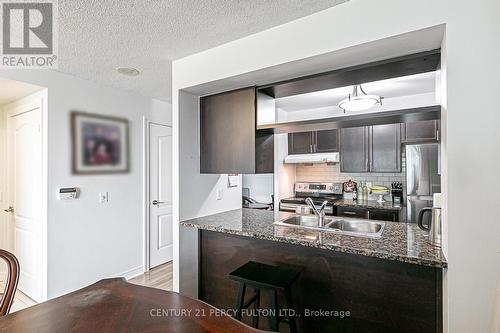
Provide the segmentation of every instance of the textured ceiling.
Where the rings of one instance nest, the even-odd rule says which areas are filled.
[[[104,0],[58,0],[59,10],[59,71],[117,87],[138,92],[143,95],[168,101],[171,101],[171,61],[296,19],[328,8],[349,0]],[[134,77],[127,77],[120,75],[114,70],[118,67],[135,67],[141,71],[141,75]]]

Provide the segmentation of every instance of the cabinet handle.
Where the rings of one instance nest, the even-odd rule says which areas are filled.
[[[345,211],[342,213],[349,215],[356,215],[356,212],[346,211]]]
[[[368,209],[367,214],[367,219],[370,219],[370,212]]]

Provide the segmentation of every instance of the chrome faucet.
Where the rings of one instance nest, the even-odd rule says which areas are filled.
[[[312,199],[308,197],[308,198],[305,199],[305,201],[311,208],[316,216],[318,222],[318,226],[320,227],[324,227],[325,209],[325,208],[328,203],[329,202],[325,200],[322,204],[319,209],[316,207]]]

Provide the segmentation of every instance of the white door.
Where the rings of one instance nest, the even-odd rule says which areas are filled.
[[[42,168],[41,105],[36,106],[32,105],[14,109],[8,112],[7,119],[8,141],[8,162],[9,204],[11,208],[11,223],[13,231],[13,250],[20,263],[20,278],[18,288],[27,295],[36,300],[42,299],[42,253],[41,249],[42,231]]]
[[[149,133],[150,133],[149,142],[150,165],[149,176],[150,201],[149,208],[149,226],[150,268],[154,267],[172,260],[173,256],[173,235],[172,226],[173,222],[172,211],[172,129],[168,126],[156,124],[150,124]]]

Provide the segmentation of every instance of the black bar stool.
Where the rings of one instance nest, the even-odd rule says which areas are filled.
[[[256,310],[260,307],[260,298],[261,290],[267,290],[271,292],[270,306],[271,304],[270,328],[274,331],[279,331],[279,323],[282,321],[290,324],[290,333],[296,333],[296,325],[295,318],[290,316],[279,316],[278,291],[284,292],[287,309],[293,309],[293,304],[291,291],[291,287],[302,271],[284,267],[273,266],[261,263],[250,261],[235,270],[229,274],[230,279],[237,281],[240,283],[237,299],[235,318],[241,322],[242,310],[247,309],[250,305],[254,304]],[[247,286],[254,289],[255,293],[249,300],[245,302],[245,294]],[[253,327],[258,328],[258,324],[259,316],[253,316],[252,323]]]

